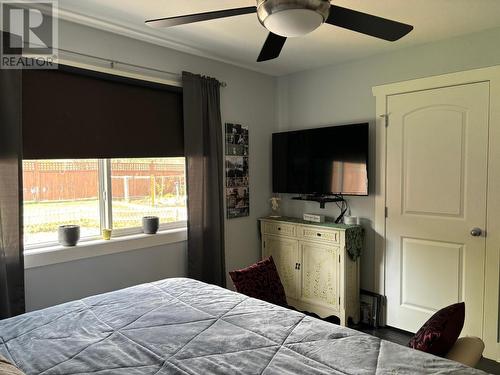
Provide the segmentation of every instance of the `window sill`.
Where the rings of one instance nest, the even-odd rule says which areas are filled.
[[[187,228],[179,228],[169,230],[161,231],[154,235],[139,234],[119,237],[108,240],[99,240],[83,242],[74,247],[66,247],[58,245],[44,248],[25,250],[24,255],[24,269],[40,267],[60,263],[89,258],[117,253],[124,252],[185,241],[187,240]]]

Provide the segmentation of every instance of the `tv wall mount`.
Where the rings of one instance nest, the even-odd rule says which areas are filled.
[[[335,202],[340,210],[340,215],[333,221],[338,224],[343,222],[343,218],[349,208],[348,202],[344,198],[341,194],[338,195],[329,196],[323,195],[302,195],[297,197],[293,197],[292,200],[310,201],[314,201],[319,203],[321,209],[324,209],[326,203]],[[341,203],[339,206],[339,201]]]
[[[326,195],[301,195],[299,196],[291,198],[294,200],[309,201],[314,201],[319,203],[321,209],[324,209],[326,203],[337,202],[345,202],[345,200],[342,195],[324,196]]]

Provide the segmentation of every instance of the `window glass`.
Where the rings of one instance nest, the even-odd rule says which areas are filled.
[[[80,225],[81,239],[99,237],[101,232],[101,223],[108,223],[112,220],[113,237],[124,231],[141,233],[142,216],[158,216],[162,224],[187,221],[185,175],[185,158],[145,158],[101,160],[94,159],[64,160],[23,160],[24,244],[32,247],[57,242],[57,232],[60,225]],[[111,210],[106,210],[105,195],[111,196]],[[107,169],[107,173],[100,173],[100,165],[103,172]]]
[[[98,161],[94,159],[83,159],[79,160],[23,160],[23,193],[24,203],[23,207],[24,233],[24,245],[30,245],[51,242],[57,242],[57,230],[59,225],[73,224],[80,225],[81,238],[98,236],[100,232]]]
[[[111,159],[112,203],[113,230],[142,227],[142,216],[158,216],[161,224],[183,221],[187,220],[185,174],[185,158],[180,157],[176,158]]]

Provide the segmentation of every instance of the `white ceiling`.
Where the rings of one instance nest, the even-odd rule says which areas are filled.
[[[122,30],[124,34],[192,53],[228,62],[272,75],[281,75],[362,58],[375,54],[480,31],[500,26],[500,0],[335,0],[334,4],[411,24],[415,27],[411,33],[399,41],[391,43],[329,25],[324,25],[305,37],[288,39],[280,58],[259,64],[255,61],[268,32],[262,27],[254,14],[173,27],[166,29],[154,29],[143,24],[146,19],[174,16],[178,15],[254,5],[256,0],[59,0],[60,15],[64,17],[112,31]]]

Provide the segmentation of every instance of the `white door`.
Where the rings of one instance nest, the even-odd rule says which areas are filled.
[[[338,309],[338,285],[339,279],[338,275],[339,259],[339,248],[337,247],[320,243],[301,241],[299,244],[300,252],[302,257],[300,269],[301,271],[301,294],[300,299],[305,302],[321,305],[330,308]]]
[[[414,332],[435,312],[441,308],[460,301],[466,301],[466,322],[462,333],[482,337],[484,282],[485,239],[488,139],[489,84],[485,82],[415,92],[390,96],[387,101],[388,124],[387,133],[387,177],[386,194],[388,214],[386,221],[386,271],[387,325]],[[473,228],[478,228],[484,232],[478,236],[470,235]]]
[[[263,256],[265,257],[272,256],[282,283],[285,290],[286,296],[293,298],[297,298],[298,296],[299,273],[296,266],[299,261],[299,255],[298,240],[270,235],[263,235]]]

